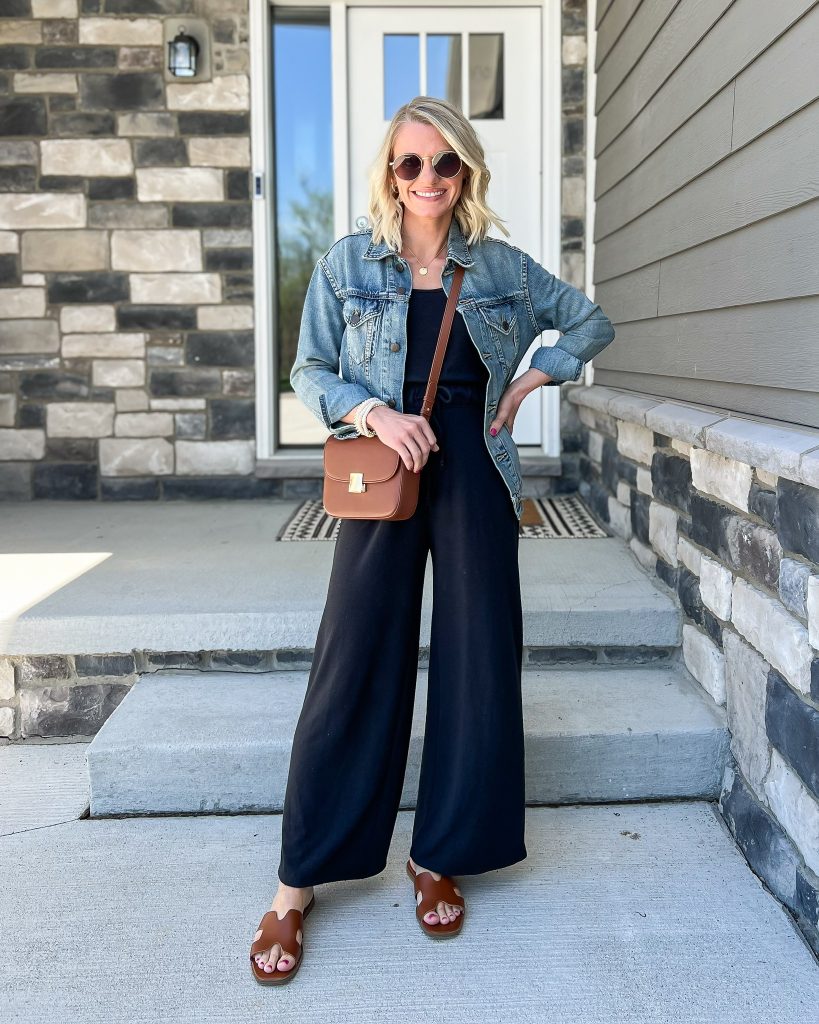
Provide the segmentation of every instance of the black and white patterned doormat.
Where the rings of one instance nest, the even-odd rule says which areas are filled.
[[[580,496],[576,494],[553,497],[523,498],[523,512],[520,523],[520,537],[525,538],[566,539],[580,539],[604,537],[609,536],[596,522]],[[276,540],[291,541],[335,540],[341,520],[326,513],[321,499],[309,499],[302,502],[278,533]]]

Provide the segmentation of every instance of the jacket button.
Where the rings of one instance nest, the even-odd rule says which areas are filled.
[[[357,309],[351,314],[350,321],[353,325],[357,324],[360,318],[360,315]]]
[[[502,323],[502,328],[504,331],[508,331],[509,327],[509,323],[507,320],[503,320]]]
[[[397,351],[401,348],[400,347],[399,343],[393,342],[390,346],[391,351]]]
[[[403,295],[407,292],[406,291],[405,287],[402,286],[397,288],[397,294],[399,295]]]
[[[400,272],[404,270],[405,265],[402,261],[398,260],[397,262],[396,260],[395,266],[396,270]]]
[[[396,403],[394,399],[390,398],[387,401],[387,403],[388,407],[393,408],[395,407]]]

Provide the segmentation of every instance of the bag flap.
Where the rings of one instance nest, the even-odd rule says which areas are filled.
[[[385,444],[378,438],[364,436],[345,440],[331,436],[327,438],[324,448],[324,474],[333,481],[348,483],[351,472],[362,473],[364,484],[374,484],[388,480],[396,474],[400,457],[399,453]]]

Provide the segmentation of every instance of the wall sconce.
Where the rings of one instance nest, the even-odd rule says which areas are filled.
[[[177,34],[168,44],[168,69],[174,77],[192,77],[196,76],[200,48],[195,38],[185,32],[185,26],[181,25]]]

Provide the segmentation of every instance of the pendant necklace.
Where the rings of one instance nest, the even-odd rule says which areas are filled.
[[[428,261],[427,265],[421,265],[418,257],[410,247],[405,243],[403,243],[419,264],[419,274],[425,277],[428,273],[429,264],[436,258],[446,243],[449,238],[445,238],[444,241],[432,258]]]

